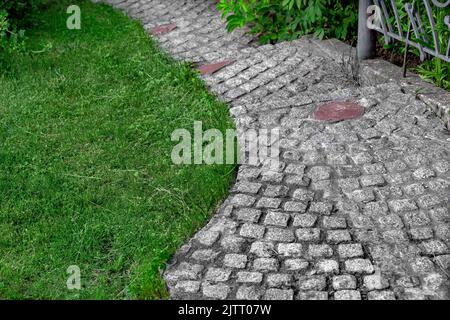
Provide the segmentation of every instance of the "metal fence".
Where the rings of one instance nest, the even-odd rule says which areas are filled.
[[[404,43],[407,49],[412,46],[417,49],[422,61],[430,57],[436,57],[450,63],[450,0],[408,0],[359,0],[358,54],[360,59],[366,59],[374,57],[375,49],[376,34],[380,33],[384,35],[385,44],[389,44],[396,40]]]

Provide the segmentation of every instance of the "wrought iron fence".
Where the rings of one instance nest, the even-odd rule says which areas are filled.
[[[405,43],[406,47],[410,46],[416,48],[419,52],[420,57],[422,61],[429,57],[436,57],[445,61],[450,62],[450,0],[407,0],[360,0],[359,7],[360,12],[358,48],[360,59],[371,58],[375,52],[375,39],[374,30],[384,35],[385,44],[389,44],[396,40]]]

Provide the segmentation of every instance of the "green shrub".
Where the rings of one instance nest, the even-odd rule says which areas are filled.
[[[14,55],[25,51],[25,29],[32,25],[32,13],[36,8],[39,0],[0,0],[0,73],[9,71],[11,59]]]
[[[36,8],[38,4],[38,0],[0,0],[0,12],[7,13],[10,26],[14,29],[24,29],[29,27],[32,22],[32,13]]]
[[[422,78],[429,81],[434,83],[438,86],[450,91],[450,64],[438,58],[434,58],[426,61],[419,66],[418,66],[416,70]]]
[[[227,27],[229,31],[246,26],[250,27],[252,33],[260,35],[260,41],[263,43],[272,43],[287,40],[292,40],[306,34],[315,34],[318,38],[333,37],[344,40],[351,38],[356,34],[357,16],[357,5],[356,1],[348,0],[342,0],[338,1],[334,0],[221,0],[217,7],[223,12],[222,17],[227,19]]]
[[[450,63],[444,61],[438,58],[434,58],[424,61],[416,70],[423,79],[433,82],[438,86],[450,91]],[[450,34],[449,27],[445,23],[445,17],[450,15],[450,7],[442,9],[435,9],[434,14],[436,18],[435,27],[437,31],[439,44],[440,44],[441,54],[445,54],[449,44]],[[430,35],[432,34],[432,30],[429,24],[425,24],[425,32]],[[415,50],[417,56],[419,51]]]
[[[450,63],[444,61],[438,58],[433,58],[430,54],[426,60],[416,67],[414,69],[422,78],[437,85],[450,91]],[[445,17],[450,15],[450,7],[442,8],[431,6],[435,22],[435,26],[438,36],[438,40],[440,47],[440,53],[445,55],[450,37],[450,31],[445,21]],[[414,2],[414,8],[421,18],[423,33],[421,36],[426,36],[427,40],[426,42],[416,36],[411,28],[410,38],[414,41],[420,43],[424,46],[434,50],[434,46],[429,44],[434,43],[432,36],[433,29],[428,19],[424,4],[421,2]],[[402,31],[406,34],[408,30],[409,21],[410,21],[404,8],[405,4],[411,1],[403,0],[396,0],[397,7],[400,18]],[[405,45],[403,42],[395,41],[388,45],[384,44],[384,37],[379,38],[380,43],[386,49],[396,54],[404,55],[405,51]],[[420,53],[418,49],[410,46],[407,50],[420,58]],[[397,28],[395,17],[391,14],[391,25]]]
[[[24,31],[22,30],[17,31],[17,29],[13,28],[10,23],[8,19],[8,14],[4,11],[0,11],[0,74],[4,73],[9,71],[10,67],[10,63],[12,58],[14,54],[18,53],[23,52],[25,47],[24,40]]]

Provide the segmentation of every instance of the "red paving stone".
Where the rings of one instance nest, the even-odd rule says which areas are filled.
[[[169,32],[172,31],[177,28],[176,24],[165,24],[167,25],[163,25],[155,27],[150,30],[151,34],[155,36],[161,35]]]
[[[328,121],[338,121],[359,118],[364,114],[364,108],[358,104],[354,102],[350,101],[342,101],[338,102],[336,101],[324,104],[318,107],[314,114],[314,118],[317,120]]]
[[[203,65],[199,67],[198,68],[198,72],[199,70],[202,75],[211,74],[212,74],[229,65],[235,61],[236,60],[225,60],[220,62],[212,64]]]

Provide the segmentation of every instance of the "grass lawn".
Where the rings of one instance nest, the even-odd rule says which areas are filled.
[[[139,24],[107,6],[84,1],[53,0],[39,15],[39,24],[28,32],[28,44],[35,53],[15,58],[11,73],[0,77],[0,298],[13,299],[33,298],[146,299],[166,298],[167,294],[160,272],[176,249],[207,221],[215,207],[226,194],[234,176],[235,166],[176,166],[171,163],[171,151],[176,142],[170,142],[172,130],[185,127],[192,132],[194,120],[203,121],[203,129],[218,128],[223,132],[233,126],[226,107],[209,94],[195,73],[187,66],[176,62],[161,52]],[[81,6],[82,30],[66,29],[66,7],[74,2]],[[77,264],[81,269],[82,290],[69,291],[66,286],[67,268]]]

